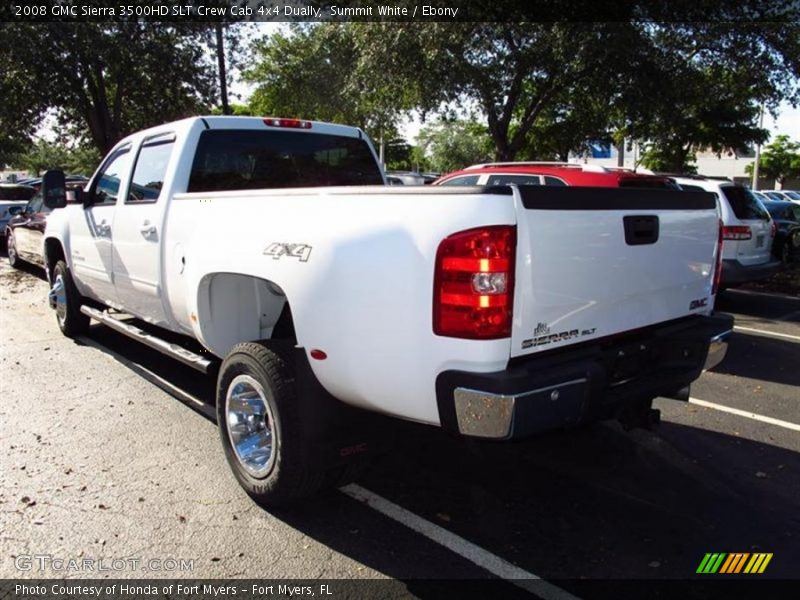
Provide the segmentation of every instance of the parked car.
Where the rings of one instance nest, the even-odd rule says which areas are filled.
[[[611,169],[596,165],[565,163],[539,162],[505,162],[473,165],[462,170],[448,174],[436,181],[434,185],[479,185],[490,186],[514,184],[523,185],[576,186],[609,187],[639,187],[673,189],[679,189],[668,177],[643,174],[621,169]]]
[[[773,190],[773,199],[778,200],[787,200],[796,203],[800,204],[800,193],[792,190]]]
[[[800,205],[787,201],[768,201],[763,203],[776,225],[777,231],[772,251],[773,255],[777,257],[785,264],[800,261]]]
[[[390,185],[424,185],[426,182],[425,178],[421,173],[410,171],[387,171],[386,176],[391,178]]]
[[[751,190],[751,193],[763,203],[766,202],[773,201],[772,199],[763,192],[761,191],[757,191]]]
[[[749,282],[768,278],[782,268],[781,262],[772,256],[772,248],[777,229],[763,203],[747,188],[726,180],[713,179],[701,176],[676,176],[673,180],[685,191],[705,191],[715,193],[719,201],[722,223],[723,265],[720,284],[722,288],[734,287]]]
[[[0,184],[0,243],[5,243],[6,229],[9,221],[12,217],[23,209],[36,192],[34,188],[29,186],[14,184]]]
[[[6,238],[6,246],[9,263],[12,267],[18,267],[21,260],[22,261],[41,266],[44,265],[44,257],[43,240],[48,216],[51,211],[44,203],[41,192],[30,188],[33,192],[31,199],[21,207],[17,213],[12,216],[4,226],[3,230]],[[66,184],[66,189],[71,190],[82,188],[85,183],[72,181]]]
[[[80,184],[82,186],[86,184],[89,180],[87,177],[80,175],[69,175],[65,177],[67,185],[76,185]],[[42,177],[37,177],[24,180],[24,184],[33,188],[38,191],[41,185],[42,181]]]

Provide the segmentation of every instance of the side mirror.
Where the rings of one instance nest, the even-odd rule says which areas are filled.
[[[62,208],[66,206],[66,183],[63,171],[57,170],[48,170],[44,175],[42,179],[41,191],[43,195],[43,199],[44,205],[51,209]]]
[[[16,216],[24,212],[25,208],[24,206],[13,206],[8,209],[7,212],[11,217]]]

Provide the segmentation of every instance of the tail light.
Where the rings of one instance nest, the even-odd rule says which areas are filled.
[[[775,222],[776,221],[771,221],[771,237],[773,238],[776,236],[777,232],[777,226]]]
[[[492,226],[459,232],[448,237],[441,242],[437,250],[434,278],[433,329],[436,335],[469,339],[496,339],[510,337],[513,305],[514,261],[516,250],[516,228],[512,226]]]
[[[295,119],[277,118],[266,118],[262,120],[267,126],[284,128],[307,129],[312,129],[312,122]]]
[[[712,289],[712,295],[716,295],[718,290],[719,284],[721,279],[722,263],[722,257],[724,233],[726,227],[724,227],[721,219],[719,222],[719,230],[717,247],[716,260]]]
[[[748,240],[752,238],[752,232],[750,226],[724,226],[722,229],[722,234],[723,240]]]

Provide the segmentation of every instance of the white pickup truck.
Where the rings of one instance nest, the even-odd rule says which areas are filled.
[[[689,383],[724,357],[732,319],[712,314],[720,265],[719,211],[712,193],[638,189],[518,187],[386,187],[371,143],[360,129],[308,121],[235,117],[205,117],[170,123],[126,137],[109,153],[85,189],[68,200],[62,173],[49,171],[44,182],[45,203],[52,208],[43,244],[51,298],[61,330],[70,337],[87,331],[90,317],[200,370],[218,371],[217,412],[222,443],[236,479],[255,500],[268,506],[289,502],[330,484],[373,449],[369,427],[353,425],[363,413],[375,412],[435,426],[464,436],[504,440],[610,417],[644,424],[656,396],[687,399]]]

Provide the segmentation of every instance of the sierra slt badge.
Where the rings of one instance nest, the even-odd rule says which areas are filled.
[[[522,341],[522,349],[547,345],[556,342],[561,342],[586,336],[594,335],[596,328],[586,329],[581,330],[579,329],[566,330],[558,333],[550,333],[549,325],[539,322],[534,332],[534,337]]]
[[[313,247],[307,244],[291,243],[272,243],[263,250],[264,255],[272,256],[275,261],[284,256],[298,258],[302,262],[307,262]]]

